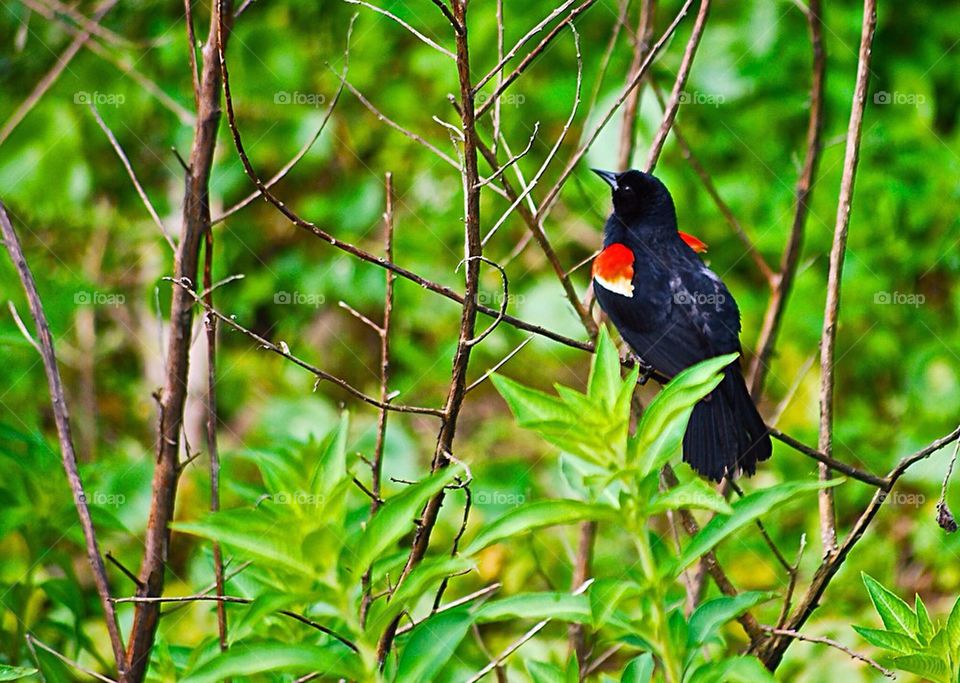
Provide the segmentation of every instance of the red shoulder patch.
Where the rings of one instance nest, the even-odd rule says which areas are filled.
[[[696,253],[704,253],[708,251],[708,245],[696,237],[682,231],[679,231],[679,235],[684,242]]]
[[[605,248],[594,260],[592,270],[593,278],[598,284],[611,291],[631,298],[633,294],[634,254],[626,245],[614,243]]]

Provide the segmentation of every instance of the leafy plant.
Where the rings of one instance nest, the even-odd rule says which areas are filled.
[[[889,665],[893,668],[918,675],[935,683],[960,683],[960,598],[955,604],[945,623],[941,626],[934,624],[925,605],[918,594],[915,598],[915,608],[911,609],[908,604],[869,575],[862,573],[862,580],[885,628],[881,629],[858,626],[853,627],[867,642],[888,652]]]

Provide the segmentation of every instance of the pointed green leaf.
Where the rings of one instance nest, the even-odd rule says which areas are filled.
[[[944,631],[947,641],[948,652],[960,652],[960,599],[959,597],[952,609],[947,621]]]
[[[723,515],[732,515],[733,510],[728,501],[711,486],[702,479],[697,478],[679,485],[656,497],[652,500],[647,513],[651,515],[657,514],[671,510],[688,509],[707,509]]]
[[[915,597],[915,610],[917,618],[919,635],[921,643],[925,644],[930,642],[937,631],[922,600],[918,593]]]
[[[739,656],[731,658],[707,663],[697,668],[691,676],[687,679],[687,683],[777,683],[776,679],[761,663],[757,658],[749,656]]]
[[[904,656],[896,657],[892,660],[893,666],[904,671],[916,674],[927,680],[937,683],[952,683],[949,670],[944,661],[934,656],[919,654],[913,654]]]
[[[869,643],[875,646],[903,654],[916,653],[920,651],[921,647],[919,643],[911,637],[898,632],[856,626],[851,627]]]
[[[619,353],[605,326],[601,326],[597,338],[594,357],[588,382],[588,395],[595,405],[603,406],[608,410],[612,409],[616,403],[621,388],[620,361]]]
[[[386,501],[367,524],[353,552],[352,565],[355,576],[361,576],[380,555],[395,544],[401,537],[413,530],[415,522],[427,500],[453,481],[454,477],[463,471],[459,466],[449,466],[410,486]]]
[[[577,500],[560,499],[534,502],[513,509],[481,530],[464,551],[465,556],[470,556],[495,543],[535,529],[589,520],[609,519],[615,517],[616,511],[605,505],[585,503]]]
[[[684,549],[673,569],[674,577],[701,556],[714,548],[718,543],[772,509],[781,505],[798,495],[842,483],[843,479],[834,479],[827,482],[794,482],[782,484],[751,493],[733,504],[733,514],[723,517],[715,517],[708,522]]]
[[[318,495],[330,494],[333,490],[347,475],[346,458],[346,448],[349,429],[349,415],[348,411],[342,411],[339,423],[323,440],[319,445],[315,464],[311,475],[310,490]]]
[[[886,629],[912,636],[916,633],[918,627],[916,615],[912,611],[907,603],[887,589],[874,579],[865,573],[861,573],[862,579],[867,589],[871,599]]]
[[[654,672],[654,660],[652,654],[648,652],[640,655],[631,660],[626,666],[620,679],[620,683],[650,683]]]
[[[640,595],[644,589],[637,582],[625,579],[615,578],[597,579],[588,589],[593,627],[598,630],[609,622],[611,617],[620,604],[625,598]],[[642,618],[642,615],[637,615],[637,618]]]
[[[519,383],[505,377],[494,374],[491,380],[512,411],[519,425],[526,427],[539,422],[557,422],[568,425],[577,425],[577,414],[573,411],[561,400],[543,392],[526,387]]]
[[[534,683],[566,683],[566,672],[557,665],[531,660],[526,662],[527,672]]]
[[[190,534],[225,544],[252,560],[262,560],[266,566],[285,569],[296,573],[309,575],[313,573],[313,568],[304,558],[301,551],[299,533],[278,523],[277,517],[262,509],[236,509],[210,513],[197,522],[176,522],[170,525],[176,531]]]
[[[453,655],[469,628],[473,618],[468,610],[462,608],[432,615],[416,626],[403,647],[395,678],[397,682],[412,681],[432,681]]]
[[[701,362],[681,372],[661,391],[644,412],[635,437],[631,441],[631,458],[628,464],[638,468],[642,476],[659,469],[679,450],[689,418],[695,404],[713,390],[722,379],[721,371],[737,358],[738,354],[728,354]]]
[[[194,672],[180,680],[184,683],[215,683],[231,678],[245,679],[256,674],[274,671],[289,671],[301,674],[320,672],[329,678],[343,677],[353,679],[357,678],[359,668],[357,655],[344,645],[337,643],[325,646],[305,645],[291,645],[280,643],[261,643],[237,646],[228,650],[203,665]]]
[[[692,649],[698,648],[712,639],[723,625],[754,606],[772,598],[775,594],[767,592],[744,592],[734,596],[724,596],[703,603],[692,613],[689,620],[688,647]]]
[[[525,593],[486,603],[476,614],[477,623],[486,623],[514,619],[540,620],[547,618],[576,623],[589,623],[591,619],[590,601],[586,595],[572,595],[568,593],[552,592],[542,592],[538,593]]]
[[[37,669],[12,666],[4,664],[0,664],[0,681],[9,681],[18,680],[25,677],[34,675],[38,673]]]

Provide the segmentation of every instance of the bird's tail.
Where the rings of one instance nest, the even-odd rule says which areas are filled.
[[[757,462],[770,458],[772,448],[769,433],[750,396],[738,363],[734,362],[724,370],[724,378],[715,390],[696,405],[693,409],[683,441],[683,460],[700,474],[718,482],[726,475],[733,476],[740,472],[750,475],[755,474]]]

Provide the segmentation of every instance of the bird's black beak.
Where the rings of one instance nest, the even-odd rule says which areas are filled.
[[[617,174],[614,172],[596,169],[590,169],[595,173],[611,186],[612,189],[616,190],[618,186],[617,183]]]

